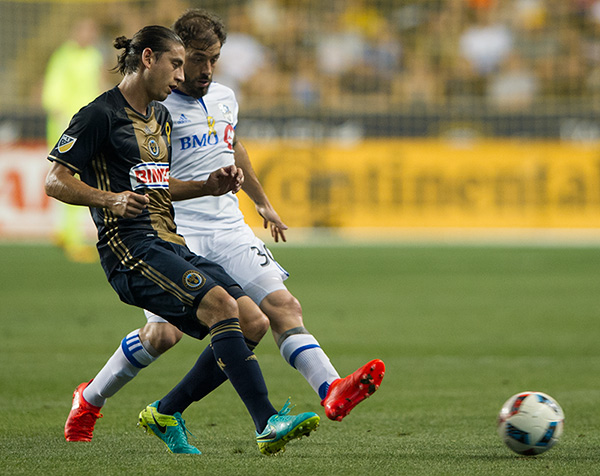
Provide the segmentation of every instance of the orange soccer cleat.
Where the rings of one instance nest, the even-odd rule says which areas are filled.
[[[346,377],[334,380],[329,387],[326,397],[322,400],[321,405],[324,406],[326,415],[329,419],[340,421],[359,403],[374,393],[379,387],[385,373],[385,366],[383,361],[379,359],[375,359],[365,365]]]
[[[82,383],[76,388],[73,394],[73,400],[72,407],[65,425],[65,437],[67,441],[74,442],[84,441],[87,442],[91,441],[95,424],[97,419],[103,417],[100,413],[100,407],[89,404],[84,398],[82,394],[83,391],[91,381]]]

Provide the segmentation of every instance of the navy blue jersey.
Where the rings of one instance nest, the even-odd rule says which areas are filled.
[[[101,95],[77,113],[48,158],[61,164],[78,173],[82,181],[94,188],[117,193],[129,190],[142,194],[148,194],[151,202],[141,214],[133,218],[119,218],[105,208],[91,208],[91,213],[98,232],[98,248],[103,268],[108,275],[127,258],[129,244],[140,238],[157,237],[173,243],[184,244],[183,238],[177,234],[168,183],[171,154],[170,134],[172,125],[171,118],[166,108],[158,102],[149,103],[147,115],[143,115],[132,109],[117,86]]]

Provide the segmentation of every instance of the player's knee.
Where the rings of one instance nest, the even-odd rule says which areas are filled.
[[[140,340],[148,352],[156,357],[170,349],[179,342],[183,334],[181,331],[174,326],[168,323],[155,323],[149,323],[140,330]]]
[[[173,326],[170,326],[170,328],[161,333],[157,338],[157,343],[159,352],[162,353],[174,346],[180,341],[183,334],[181,331]]]
[[[286,311],[288,315],[294,316],[301,321],[302,319],[302,308],[300,303],[298,299],[294,297],[290,292],[284,300],[282,306]]]
[[[204,296],[199,305],[196,314],[199,320],[210,327],[223,320],[239,316],[238,306],[236,300],[231,296],[222,288],[217,286],[213,288]]]
[[[284,321],[293,323],[298,325],[302,325],[302,307],[299,300],[295,298],[293,294],[288,291],[275,291],[264,298],[262,303],[260,305],[261,308],[270,319],[272,326],[276,322]]]
[[[268,318],[264,313],[260,312],[260,316],[256,321],[256,332],[260,334],[261,338],[266,334],[269,329],[270,325],[270,322]]]
[[[253,308],[244,307],[240,305],[240,325],[245,337],[255,342],[259,342],[268,331],[270,323],[267,317],[255,304]]]
[[[269,318],[273,331],[281,333],[291,328],[303,326],[302,310],[300,302],[288,291],[276,291],[267,296],[261,304],[261,308]]]

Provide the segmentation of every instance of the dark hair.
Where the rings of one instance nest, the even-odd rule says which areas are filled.
[[[151,25],[143,28],[134,34],[133,38],[129,39],[124,36],[119,37],[114,40],[114,48],[125,50],[119,55],[117,64],[113,70],[117,70],[123,75],[137,71],[141,63],[141,56],[144,49],[149,48],[156,54],[158,59],[162,53],[170,50],[173,43],[184,45],[180,37],[172,30],[163,26]]]
[[[202,9],[194,8],[185,11],[175,22],[172,27],[175,32],[181,37],[186,48],[191,46],[192,48],[204,49],[211,46],[218,40],[222,46],[225,42],[227,37],[227,33],[223,21],[215,14]]]

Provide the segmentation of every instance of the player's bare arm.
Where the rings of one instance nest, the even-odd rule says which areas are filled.
[[[236,193],[241,189],[244,181],[244,175],[243,170],[233,165],[227,167],[223,167],[211,173],[206,181],[184,181],[171,177],[169,179],[169,186],[172,200],[178,201],[210,195],[217,196],[222,195],[229,192]]]
[[[276,243],[280,240],[286,242],[285,230],[289,229],[283,222],[271,204],[253,168],[248,154],[241,141],[235,140],[234,145],[234,156],[236,165],[241,169],[244,170],[245,178],[242,188],[254,203],[257,211],[263,219],[263,225],[265,229],[270,227],[271,235]]]
[[[147,206],[149,199],[147,195],[141,195],[131,191],[126,191],[119,193],[104,191],[91,187],[75,177],[75,172],[67,167],[54,161],[52,166],[46,177],[45,190],[47,195],[68,204],[110,209],[117,217],[132,218],[140,214]]]

